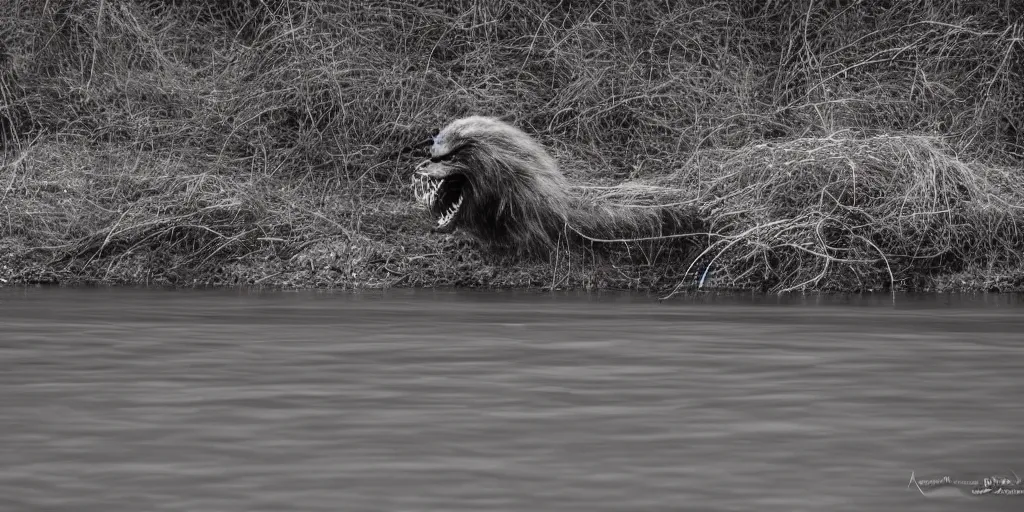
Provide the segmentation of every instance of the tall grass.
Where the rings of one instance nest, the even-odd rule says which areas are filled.
[[[976,285],[1022,285],[1024,160],[1024,8],[1017,2],[932,0],[903,2],[559,2],[350,2],[262,0],[191,2],[176,0],[13,1],[0,14],[0,280],[197,284],[248,283],[300,286],[470,285],[596,286],[683,289],[703,276],[705,285],[778,290],[932,286],[954,273],[973,273]],[[701,256],[692,262],[646,247],[627,247],[626,257],[603,260],[575,252],[560,254],[551,263],[524,267],[483,254],[463,238],[428,235],[404,188],[418,142],[455,117],[476,113],[505,116],[549,145],[584,199],[633,205],[670,202],[699,208],[707,217],[710,232],[699,238]]]

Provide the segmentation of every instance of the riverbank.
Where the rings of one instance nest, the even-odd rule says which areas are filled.
[[[1024,51],[1020,11],[986,2],[908,2],[897,8],[759,7],[760,3],[681,4],[608,2],[585,8],[542,2],[503,6],[444,6],[311,2],[225,2],[210,6],[168,1],[84,4],[22,3],[4,15],[4,53],[1,57],[0,280],[5,283],[96,283],[177,286],[251,285],[289,288],[468,287],[650,290],[663,294],[702,286],[765,291],[966,290],[1024,291]],[[545,143],[584,200],[625,204],[683,204],[703,211],[709,230],[692,238],[692,251],[682,253],[655,242],[620,244],[598,255],[586,248],[566,248],[545,261],[523,262],[485,253],[465,234],[436,235],[406,189],[411,169],[421,157],[415,145],[452,119],[469,114],[503,115]]]

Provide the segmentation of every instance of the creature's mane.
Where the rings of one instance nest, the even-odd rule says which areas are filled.
[[[448,125],[436,136],[430,149],[431,157],[417,167],[413,182],[418,200],[438,219],[435,230],[446,232],[460,227],[498,250],[534,254],[547,252],[557,247],[560,241],[567,238],[598,239],[615,239],[659,236],[689,226],[690,221],[683,215],[670,209],[613,207],[588,204],[570,195],[568,183],[550,154],[537,142],[523,131],[495,118],[474,116],[457,120]]]

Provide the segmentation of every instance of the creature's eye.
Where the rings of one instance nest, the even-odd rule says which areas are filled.
[[[452,152],[446,153],[448,154],[437,156],[431,156],[430,161],[435,163],[440,162],[446,162],[451,160],[454,156]]]

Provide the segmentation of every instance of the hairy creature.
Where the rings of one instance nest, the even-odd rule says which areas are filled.
[[[496,249],[524,254],[542,254],[557,248],[561,240],[580,239],[592,241],[649,238],[688,233],[694,229],[695,215],[678,208],[609,206],[588,204],[569,194],[569,185],[555,161],[541,145],[521,130],[495,118],[474,116],[453,121],[434,137],[429,158],[416,167],[412,182],[417,201],[427,209],[436,221],[433,231],[445,233],[461,228]]]

